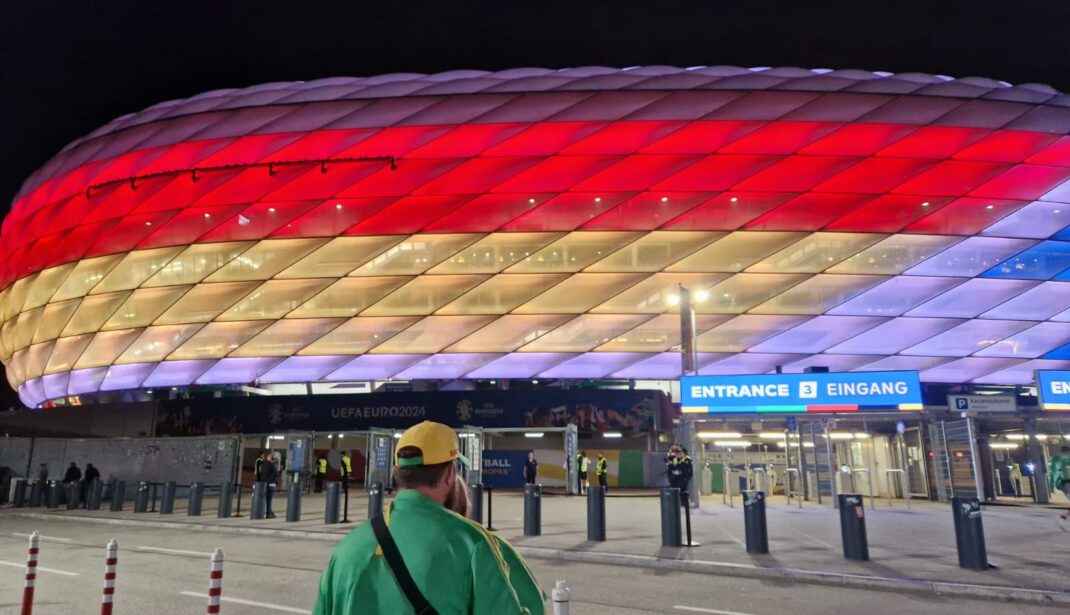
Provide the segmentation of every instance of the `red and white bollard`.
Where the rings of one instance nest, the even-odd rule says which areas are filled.
[[[222,549],[216,549],[212,555],[211,562],[210,583],[209,587],[207,613],[210,615],[219,614],[222,589],[222,583],[224,555]]]
[[[25,583],[21,615],[31,615],[32,611],[38,558],[40,534],[34,530],[29,539],[28,557],[26,566]]]
[[[107,545],[105,573],[101,607],[101,615],[111,615],[112,611],[117,565],[118,542],[113,538]]]

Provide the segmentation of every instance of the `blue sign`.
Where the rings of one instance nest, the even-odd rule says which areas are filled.
[[[497,488],[520,488],[524,486],[525,480],[523,473],[528,451],[524,450],[484,450],[482,462],[483,467],[482,480],[485,486]]]
[[[1046,411],[1070,411],[1070,371],[1054,370],[1037,370],[1036,378],[1040,407]]]
[[[683,413],[763,413],[784,412],[791,413],[893,411],[921,411],[923,407],[920,379],[916,370],[890,372],[814,373],[729,376],[686,376],[681,379],[681,404]]]

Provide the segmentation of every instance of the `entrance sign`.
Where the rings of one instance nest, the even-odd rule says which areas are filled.
[[[1008,395],[948,395],[948,406],[952,411],[959,412],[986,413],[1014,413],[1017,409],[1016,397]]]
[[[1070,371],[1062,370],[1037,370],[1036,378],[1040,407],[1046,411],[1070,411]]]
[[[737,376],[693,376],[681,378],[681,405],[683,413],[759,413],[782,412],[788,413],[902,411],[919,411],[923,409],[920,380],[917,371],[897,371],[891,372],[823,373],[751,375]]]

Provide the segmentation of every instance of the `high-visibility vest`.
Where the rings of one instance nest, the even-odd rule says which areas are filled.
[[[606,474],[608,471],[608,460],[604,457],[600,459],[599,458],[596,469],[596,474],[599,475]]]
[[[326,474],[327,468],[327,459],[318,459],[318,474]]]
[[[343,475],[347,476],[351,475],[351,461],[349,455],[342,455],[342,465]]]
[[[585,456],[582,455],[578,456],[579,464],[579,472],[588,472],[589,466],[589,458]]]

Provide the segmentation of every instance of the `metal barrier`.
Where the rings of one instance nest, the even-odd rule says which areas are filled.
[[[659,495],[661,524],[661,545],[667,547],[682,547],[680,516],[679,511],[680,489],[671,487],[665,487],[660,489]]]
[[[751,490],[743,493],[744,521],[747,552],[751,554],[765,554],[769,552],[766,516],[766,498],[764,492]]]
[[[29,484],[26,479],[15,479],[12,494],[12,506],[15,508],[24,508],[27,504],[27,491]]]
[[[803,505],[804,493],[803,495],[800,470],[796,468],[789,467],[785,469],[785,491],[787,503],[790,507],[792,495],[795,495],[798,502],[798,507],[801,509]],[[800,488],[798,491],[793,491],[792,486],[797,483]]]
[[[111,493],[110,512],[120,512],[123,508],[125,497],[126,485],[125,481],[119,480],[111,482]]]
[[[267,483],[261,482],[257,482],[253,485],[250,509],[250,519],[259,520],[266,518],[266,497]]]
[[[902,469],[885,469],[886,483],[888,486],[888,507],[892,506],[893,485],[892,476],[897,475],[903,497],[906,501],[907,508],[911,508],[911,496],[907,479],[906,472]]]
[[[47,500],[47,508],[51,509],[55,509],[60,507],[63,494],[62,485],[59,481],[50,481],[48,485]]]
[[[175,481],[168,481],[163,484],[159,514],[164,515],[173,514],[174,506],[174,502],[176,497],[177,485]]]
[[[605,490],[600,487],[595,489],[589,489],[587,496],[587,540],[594,542],[601,542],[606,540],[606,499]]]
[[[87,510],[99,510],[102,498],[103,484],[100,480],[94,479],[89,483],[87,492],[86,507]]]
[[[723,484],[722,503],[734,508],[734,492],[731,481],[733,476],[737,474],[736,470],[727,465],[722,468]]]
[[[858,474],[863,474],[865,477],[867,482],[868,492],[870,500],[871,509],[875,508],[875,493],[873,487],[872,474],[868,468],[851,468],[852,483],[854,479],[853,477]]]
[[[482,484],[478,483],[471,483],[469,486],[469,503],[468,518],[478,523],[483,524],[483,494],[484,488]]]
[[[541,485],[529,484],[525,486],[524,499],[523,532],[525,536],[541,536]]]
[[[340,522],[339,512],[340,498],[340,484],[336,482],[327,483],[327,489],[325,517],[325,524],[336,524]]]
[[[149,490],[150,489],[149,484],[145,481],[140,481],[135,494],[134,513],[144,513],[148,512],[148,506],[150,493]]]
[[[299,481],[293,483],[288,490],[287,500],[286,522],[296,522],[300,521],[301,515],[301,486]]]

